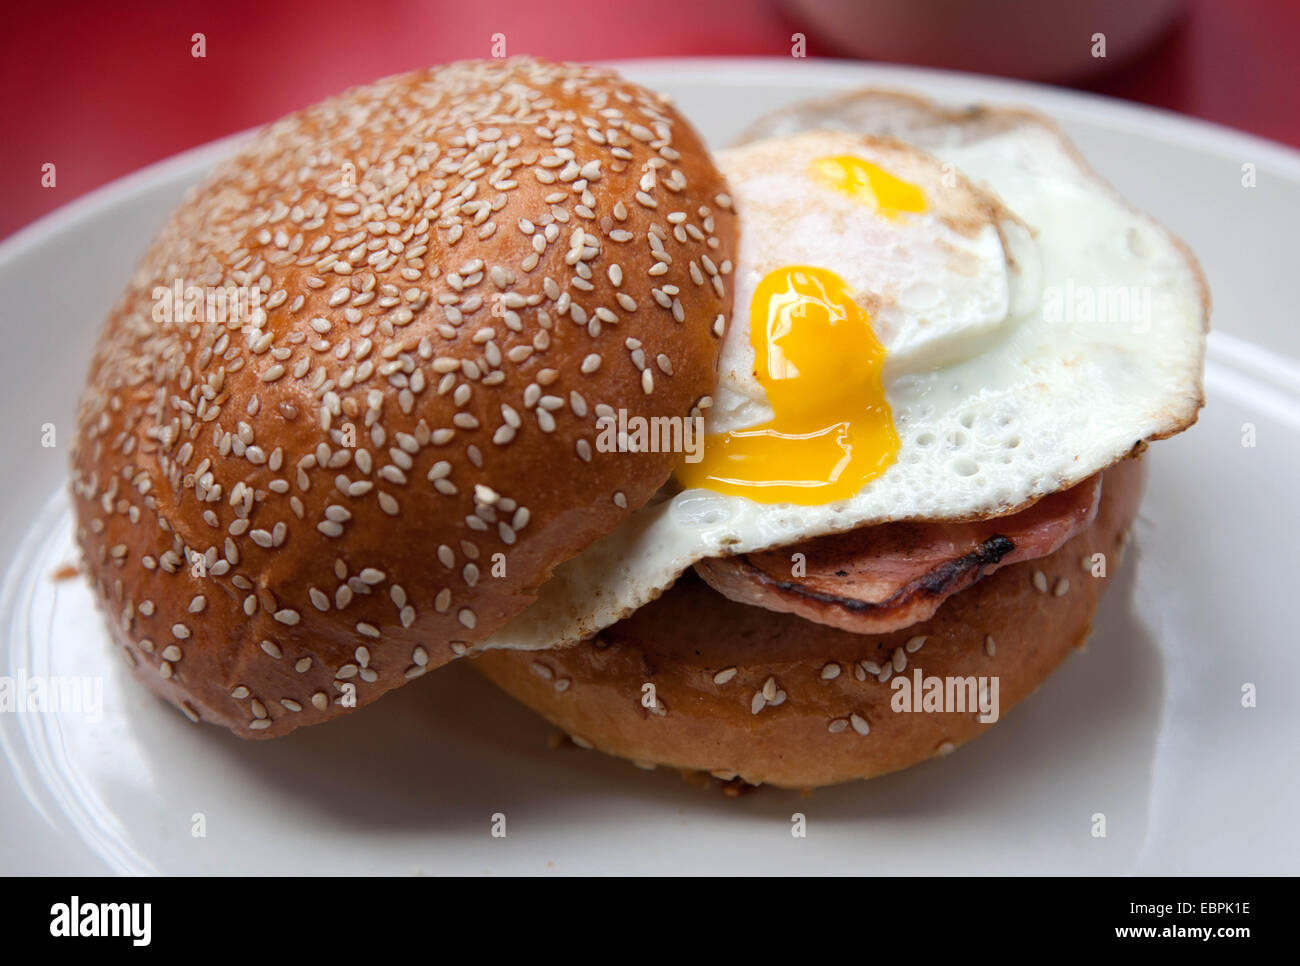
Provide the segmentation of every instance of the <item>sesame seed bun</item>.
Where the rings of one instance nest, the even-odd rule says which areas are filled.
[[[186,198],[148,250],[100,336],[79,411],[72,477],[77,539],[114,639],[142,680],[191,718],[225,725],[241,736],[269,737],[330,718],[451,660],[527,606],[553,568],[611,529],[669,478],[677,454],[599,452],[596,419],[620,409],[647,418],[687,415],[709,405],[737,230],[724,183],[695,132],[666,100],[603,69],[519,59],[455,64],[382,80],[289,116],[263,131]],[[244,313],[159,314],[167,289],[255,289],[257,306]]]
[[[946,601],[933,618],[888,635],[857,634],[727,600],[691,574],[652,604],[579,646],[542,652],[488,651],[472,661],[480,672],[573,737],[575,743],[643,763],[661,764],[756,784],[806,788],[881,775],[948,752],[988,729],[975,712],[898,713],[890,708],[894,692],[887,682],[896,672],[941,677],[998,677],[998,707],[1002,714],[1038,686],[1072,650],[1085,642],[1100,595],[1117,570],[1122,546],[1140,500],[1145,467],[1134,457],[1106,469],[1095,523],[1048,556],[1005,567]],[[1093,554],[1106,554],[1106,576],[1093,576]],[[645,684],[654,684],[657,707],[644,707]]]

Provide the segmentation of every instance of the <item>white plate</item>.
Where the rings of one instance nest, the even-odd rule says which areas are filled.
[[[1268,142],[1145,108],[1026,84],[913,69],[808,61],[627,62],[626,74],[670,94],[717,146],[760,114],[794,100],[866,85],[907,88],[948,100],[1027,103],[1056,117],[1104,176],[1188,241],[1206,266],[1216,302],[1208,368],[1209,404],[1191,432],[1153,447],[1153,478],[1123,575],[1102,604],[1091,644],[985,737],[949,758],[878,780],[798,795],[768,789],[736,800],[707,795],[666,770],[648,773],[596,753],[546,749],[548,727],[461,666],[448,667],[350,718],[267,743],[246,743],[214,728],[194,726],[131,683],[109,647],[81,580],[51,580],[59,564],[73,559],[63,487],[74,401],[100,321],[150,235],[176,200],[231,144],[230,139],[157,165],[69,206],[0,245],[0,397],[4,442],[0,553],[7,571],[0,600],[0,674],[86,676],[103,680],[103,719],[73,714],[0,714],[0,740],[15,780],[0,783],[0,872],[410,873],[1296,873],[1300,788],[1293,770],[1300,729],[1294,703],[1300,660],[1294,633],[1295,545],[1300,529],[1295,493],[1300,447],[1300,354],[1294,232],[1300,208],[1300,155]],[[791,814],[807,815],[808,837],[791,837]],[[494,812],[507,816],[507,838],[489,835]],[[58,426],[57,447],[39,445],[44,423]],[[1241,707],[1245,683],[1258,686],[1258,708]],[[1106,814],[1108,837],[1092,837],[1092,815]],[[1257,187],[1241,186],[1245,163],[1255,164]],[[190,834],[196,812],[206,817],[206,837]],[[1241,445],[1246,423],[1254,425],[1257,446]]]

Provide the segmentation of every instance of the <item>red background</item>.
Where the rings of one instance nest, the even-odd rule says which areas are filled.
[[[789,55],[791,33],[808,31],[808,56],[837,56],[837,51],[770,0],[662,0],[649,4],[607,0],[459,0],[365,0],[359,3],[246,0],[155,4],[48,1],[8,8],[0,41],[0,237],[107,181],[189,147],[269,120],[354,84],[415,67],[458,58],[488,56],[492,33],[506,33],[509,51],[582,61],[645,56]],[[1079,86],[1103,93],[1162,106],[1300,146],[1300,4],[1293,0],[1188,0],[1186,14],[1175,28],[1133,60]],[[207,35],[207,59],[192,58],[190,36],[197,31]],[[40,187],[41,164],[57,164],[57,187]]]

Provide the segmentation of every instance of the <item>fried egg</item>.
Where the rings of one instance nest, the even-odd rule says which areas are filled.
[[[722,352],[720,381],[709,418],[705,460],[678,473],[682,483],[771,503],[821,504],[849,498],[889,468],[900,446],[882,385],[967,359],[1032,306],[1038,283],[1034,248],[1028,232],[988,194],[973,187],[953,169],[898,143],[820,132],[768,141],[724,153],[720,160],[742,211],[741,251],[734,282],[737,310]]]
[[[872,112],[867,93],[835,110],[809,111],[826,130],[800,130],[797,111],[767,124],[767,137],[717,155],[741,219],[741,243],[734,271],[735,308],[724,338],[717,391],[706,411],[704,457],[681,465],[672,483],[613,532],[558,568],[531,607],[479,647],[549,648],[588,637],[654,599],[698,559],[778,547],[820,535],[901,520],[972,520],[1007,514],[1085,479],[1124,457],[1143,441],[1171,435],[1193,423],[1199,410],[1208,298],[1198,266],[1179,241],[1125,203],[1090,170],[1050,122],[1023,112],[951,113],[916,99],[881,94],[886,110]]]

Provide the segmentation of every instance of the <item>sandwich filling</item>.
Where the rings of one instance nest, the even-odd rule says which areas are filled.
[[[1199,408],[1208,300],[1199,267],[1176,239],[1118,198],[1046,120],[1019,112],[953,114],[910,100],[911,127],[896,110],[853,113],[854,131],[804,130],[726,150],[718,156],[743,227],[733,278],[735,308],[723,341],[718,388],[706,402],[704,459],[680,466],[673,486],[633,513],[612,533],[558,567],[527,610],[479,647],[545,649],[586,639],[658,597],[690,568],[730,598],[857,632],[882,632],[927,619],[950,597],[1000,566],[1048,555],[1089,525],[1096,512],[1099,474],[1152,440],[1175,434],[1193,423]],[[890,136],[903,129],[932,154]]]
[[[737,602],[788,613],[855,633],[888,633],[931,618],[946,599],[1004,566],[1048,556],[1094,522],[1100,501],[1102,480],[1099,474],[1075,486],[1042,499],[1030,508],[1005,517],[959,523],[897,522],[816,538],[779,549],[700,561],[694,569],[716,591]]]

